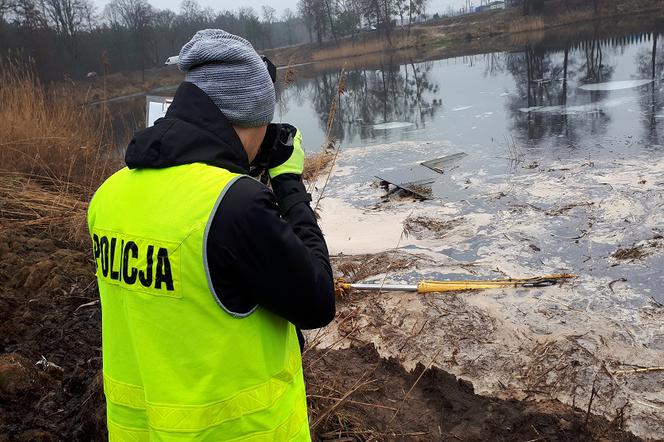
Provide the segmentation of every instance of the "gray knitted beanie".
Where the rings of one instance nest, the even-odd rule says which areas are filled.
[[[233,125],[244,127],[256,127],[268,124],[272,121],[275,107],[275,89],[264,62],[247,40],[219,29],[205,29],[197,32],[191,40],[182,47],[179,55],[178,66],[181,71],[186,73],[185,80],[194,84],[206,93]]]

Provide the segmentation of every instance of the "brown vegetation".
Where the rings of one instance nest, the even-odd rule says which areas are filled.
[[[542,17],[536,16],[538,17],[525,17],[521,19],[515,20],[511,23],[509,29],[511,33],[529,32],[540,31],[545,28],[545,22]]]
[[[66,86],[47,88],[38,81],[30,67],[5,60],[0,66],[0,81],[4,85],[0,90],[0,150],[0,227],[5,232],[20,231],[35,234],[44,232],[55,239],[81,247],[88,242],[85,224],[87,201],[97,187],[119,164],[115,161],[106,108],[90,109],[77,103],[72,90]]]
[[[21,174],[26,178],[43,181],[48,185],[53,184],[61,190],[66,190],[73,184],[89,190],[94,188],[105,178],[112,164],[112,143],[107,115],[104,108],[86,108],[77,103],[72,88],[65,85],[47,88],[38,80],[29,66],[5,60],[0,63],[0,104],[0,171]],[[78,194],[82,188],[75,189]]]
[[[409,48],[416,46],[418,40],[415,35],[406,35],[394,37],[390,41],[380,34],[376,33],[367,37],[359,39],[353,38],[344,40],[338,44],[321,48],[312,54],[312,61],[344,59],[371,54],[384,53],[387,51]]]
[[[92,189],[77,184],[44,178],[31,178],[19,173],[1,173],[0,178],[0,229],[6,232],[16,231],[38,235],[44,233],[60,243],[68,244],[77,248],[85,248],[88,244],[88,239],[86,222],[87,196]]]
[[[465,222],[464,218],[457,218],[446,220],[439,220],[434,218],[422,216],[418,216],[416,217],[409,217],[404,222],[404,232],[408,234],[414,234],[418,238],[430,236],[436,238],[444,238],[453,229],[460,226]]]
[[[304,170],[302,175],[302,179],[307,182],[315,181],[320,175],[320,174],[328,171],[335,156],[332,152],[322,151],[306,156],[304,166]]]

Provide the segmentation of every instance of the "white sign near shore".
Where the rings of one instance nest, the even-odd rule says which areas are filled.
[[[164,117],[173,99],[172,97],[154,96],[146,96],[146,127],[152,126],[157,119]]]

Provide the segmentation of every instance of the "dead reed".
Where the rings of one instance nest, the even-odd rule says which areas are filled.
[[[512,21],[509,26],[510,27],[509,31],[513,33],[542,31],[545,27],[545,23],[542,17],[536,16],[538,17],[528,17]]]
[[[0,229],[4,232],[18,231],[36,234],[44,232],[54,239],[65,243],[74,248],[87,245],[86,212],[88,206],[86,197],[88,189],[72,183],[65,183],[55,180],[50,181],[43,177],[34,177],[17,173],[0,173]]]
[[[117,166],[113,152],[106,109],[84,107],[75,100],[80,94],[68,85],[47,87],[40,82],[29,64],[8,60],[0,60],[0,103],[0,213],[0,226],[4,232],[19,229],[33,233],[44,232],[75,247],[87,241],[85,222],[87,202],[96,188]]]
[[[334,158],[334,154],[326,151],[322,151],[320,152],[309,155],[305,158],[304,169],[302,176],[302,179],[306,182],[314,182],[320,174],[326,171]]]
[[[110,138],[105,109],[85,107],[76,102],[77,95],[70,85],[52,86],[48,88],[39,81],[30,65],[10,60],[0,60],[0,104],[0,170],[4,172],[22,173],[34,177],[44,178],[45,182],[58,184],[57,188],[67,191],[69,183],[80,187],[76,190],[90,192],[106,177],[113,163]]]
[[[391,42],[382,35],[374,36],[372,33],[371,37],[366,37],[362,39],[348,39],[332,47],[326,48],[321,48],[314,51],[311,58],[315,61],[339,59],[343,59],[360,56],[364,56],[368,54],[383,53],[390,50],[411,48],[417,46],[417,39],[414,35],[408,36],[396,36],[392,37]]]
[[[533,16],[516,19],[511,21],[508,26],[509,32],[514,33],[537,33],[549,28],[587,21],[597,19],[597,16],[592,9],[588,10],[584,9],[580,10],[567,11],[559,14],[546,16],[546,20],[541,16]]]
[[[340,151],[340,147],[335,149],[332,137],[332,130],[342,95],[346,92],[346,78],[345,63],[340,72],[337,93],[331,103],[327,121],[326,132],[325,151],[334,150],[334,154],[330,162],[331,162],[326,179],[316,201],[314,208],[314,212],[317,212],[320,202],[323,197],[331,176],[337,158]],[[311,192],[316,184],[314,180],[310,185],[309,193]]]

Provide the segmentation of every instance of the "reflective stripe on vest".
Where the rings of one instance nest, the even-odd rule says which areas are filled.
[[[239,176],[222,169],[200,164],[191,164],[162,169],[121,170],[106,181],[98,190],[90,204],[88,221],[92,239],[102,307],[102,329],[104,389],[107,400],[109,440],[116,441],[240,440],[244,441],[309,440],[306,400],[299,347],[294,327],[285,320],[261,308],[248,315],[233,315],[225,311],[214,292],[207,266],[205,246],[210,222],[227,189]]]

